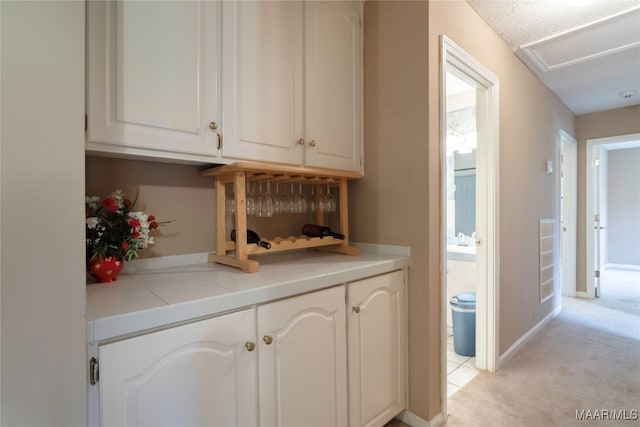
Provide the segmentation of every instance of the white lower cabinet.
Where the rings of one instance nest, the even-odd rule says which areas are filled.
[[[192,323],[105,345],[99,346],[100,381],[100,417],[102,426],[168,426],[251,426],[257,424],[256,379],[257,354],[248,343],[255,343],[255,309],[248,309],[242,311]]]
[[[403,270],[390,273],[349,283],[347,290],[348,294],[348,330],[350,409],[350,426],[382,426],[407,407],[407,348],[404,274]]]
[[[346,326],[344,304],[344,285],[331,288],[258,307],[259,365],[260,426],[316,426],[347,426],[347,378],[346,355]]]
[[[398,271],[260,305],[235,312],[101,345],[91,353],[98,358],[100,379],[90,392],[90,424],[106,426],[281,426],[285,427],[381,426],[406,408],[406,326],[404,304],[404,271]]]

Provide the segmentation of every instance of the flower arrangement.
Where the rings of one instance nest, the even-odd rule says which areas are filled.
[[[102,200],[96,196],[85,198],[86,212],[86,242],[87,260],[112,257],[121,260],[129,261],[137,257],[139,250],[144,249],[155,242],[150,233],[161,225],[173,221],[158,222],[153,215],[148,215],[140,211],[132,211],[137,198],[133,202],[126,198],[121,189]]]

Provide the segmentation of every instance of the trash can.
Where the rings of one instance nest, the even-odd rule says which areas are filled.
[[[453,296],[450,301],[452,312],[454,350],[458,355],[475,357],[475,325],[476,303],[476,293],[462,293]]]

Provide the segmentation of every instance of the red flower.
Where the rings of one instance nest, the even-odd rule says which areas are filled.
[[[135,218],[128,220],[129,225],[135,228],[136,227],[140,227],[141,225],[140,220],[136,218]]]
[[[111,212],[117,212],[118,210],[118,206],[116,202],[113,198],[109,197],[103,200],[102,204]]]
[[[150,223],[149,228],[150,230],[154,230],[158,228],[158,223],[154,221]]]
[[[127,208],[131,207],[132,203],[132,201],[128,199],[125,199],[124,202],[125,207]]]
[[[135,230],[132,233],[133,238],[138,238],[140,236],[140,232]]]
[[[152,221],[151,222],[155,221],[155,219],[156,219],[154,215],[149,215],[148,217],[148,221]]]
[[[123,250],[127,250],[129,246],[129,244],[125,241],[126,242],[122,242],[121,247]]]

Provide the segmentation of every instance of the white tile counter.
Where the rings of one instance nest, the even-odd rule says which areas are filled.
[[[130,272],[125,269],[116,282],[109,284],[91,283],[87,285],[86,296],[87,342],[95,344],[121,337],[242,308],[324,288],[408,267],[410,263],[409,248],[372,245],[359,245],[362,253],[358,256],[350,256],[320,252],[299,252],[269,255],[257,258],[260,262],[260,271],[252,274],[245,273],[237,269],[217,264],[201,263]]]

